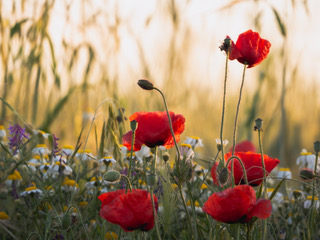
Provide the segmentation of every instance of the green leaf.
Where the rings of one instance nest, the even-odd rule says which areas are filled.
[[[10,30],[10,38],[11,38],[16,34],[21,35],[21,28],[22,24],[23,24],[27,21],[29,20],[26,18],[16,23]]]
[[[282,184],[286,179],[287,178],[283,178],[279,183],[271,194],[269,198],[271,201],[276,194],[278,190]]]
[[[286,28],[278,12],[275,8],[272,8],[276,18],[279,28],[283,37],[286,37]]]

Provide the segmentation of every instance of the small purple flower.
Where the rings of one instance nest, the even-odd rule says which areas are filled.
[[[158,178],[156,190],[155,188],[153,192],[160,200],[161,196],[162,194],[163,196],[163,180],[166,183],[167,182],[162,176]]]
[[[9,125],[9,130],[11,135],[13,135],[13,137],[9,137],[9,148],[13,150],[13,154],[14,156],[17,152],[17,151],[23,143],[23,139],[29,139],[29,135],[25,133],[25,128],[22,128],[19,124],[15,124],[14,126]]]
[[[52,153],[51,153],[54,158],[59,152],[61,150],[58,146],[58,142],[59,138],[57,138],[53,133],[52,136],[52,146],[53,144],[52,149]]]
[[[126,188],[126,182],[127,184],[126,180],[121,180],[120,183],[121,184],[120,189],[122,189]],[[122,175],[128,176],[128,168],[125,168],[124,170],[120,172]],[[131,171],[131,175],[132,177],[136,175],[137,174],[134,170],[132,173]]]

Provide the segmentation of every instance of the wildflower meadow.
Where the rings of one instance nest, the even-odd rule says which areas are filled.
[[[287,59],[290,53],[285,51],[288,29],[283,17],[275,7],[271,7],[275,30],[284,38],[280,51],[274,37],[263,30],[263,20],[258,25],[259,13],[255,19],[255,24],[238,31],[237,35],[230,34],[227,26],[224,33],[211,50],[218,55],[220,64],[209,67],[221,68],[219,95],[212,101],[204,98],[208,92],[204,90],[198,95],[193,107],[177,107],[178,97],[191,105],[189,91],[197,91],[197,86],[189,87],[182,77],[188,75],[188,68],[183,68],[178,85],[172,82],[180,66],[172,59],[168,79],[161,84],[141,52],[146,46],[139,41],[140,56],[145,64],[137,79],[134,73],[126,85],[130,92],[118,91],[122,71],[130,71],[113,65],[119,56],[111,52],[100,70],[97,58],[99,51],[90,44],[90,38],[73,46],[65,38],[62,42],[62,53],[59,57],[54,34],[50,34],[51,18],[56,13],[58,1],[44,0],[36,3],[31,1],[10,1],[4,5],[0,2],[1,87],[0,146],[0,239],[52,240],[65,239],[109,239],[205,240],[270,240],[307,240],[320,239],[319,179],[320,175],[320,137],[318,127],[318,116],[308,120],[312,133],[307,141],[298,138],[299,134],[287,135],[291,131],[298,131],[300,125],[291,125],[294,114],[287,109],[284,100],[290,92],[285,82],[294,77]],[[269,109],[277,85],[270,87],[267,97],[269,105],[263,105],[262,81],[268,81],[276,76],[272,61],[278,61],[281,66],[283,87],[279,94],[279,103],[272,113]],[[120,49],[123,36],[120,25],[124,20],[116,13],[108,40],[117,39],[111,49]],[[177,33],[183,22],[178,1],[173,0],[169,2],[173,33]],[[106,0],[91,17],[80,25],[82,30],[99,23],[100,8],[111,7]],[[71,1],[64,6],[67,21],[63,24],[65,28],[73,18]],[[88,12],[93,1],[83,1],[82,12]],[[237,6],[239,1],[229,1],[221,11]],[[257,92],[251,92],[254,78],[258,79]],[[240,70],[236,81],[232,80],[234,67]],[[298,1],[288,1],[291,8],[298,8]],[[92,81],[100,72],[102,81]],[[279,130],[271,123],[279,119]],[[290,145],[289,135],[298,143]],[[29,12],[34,14],[23,18],[19,16]],[[280,52],[280,58],[274,57],[273,52]],[[72,34],[77,35],[77,30],[68,29]],[[171,50],[177,40],[173,36]],[[144,28],[153,20],[151,16]],[[252,75],[250,71],[257,71],[258,75]],[[184,56],[179,56],[182,66]],[[301,7],[308,7],[308,0]],[[202,64],[199,58],[196,68]],[[311,145],[301,146],[311,141]],[[264,1],[251,1],[257,4]]]

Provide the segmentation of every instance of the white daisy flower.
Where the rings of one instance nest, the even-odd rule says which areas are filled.
[[[46,145],[44,144],[38,144],[32,151],[33,154],[40,155],[44,156],[45,155],[49,154],[50,152]]]
[[[202,142],[202,139],[198,138],[200,137],[190,136],[192,137],[187,137],[187,138],[184,142],[185,144],[189,144],[193,147],[192,148],[198,147],[202,147],[204,146]]]
[[[5,135],[6,137],[6,132],[4,126],[2,125],[0,125],[0,140],[4,139]]]
[[[40,197],[38,196],[42,194],[42,191],[36,187],[35,183],[31,183],[33,184],[33,186],[26,188],[25,191],[23,191],[20,195],[21,197],[25,197],[30,195],[32,197]]]

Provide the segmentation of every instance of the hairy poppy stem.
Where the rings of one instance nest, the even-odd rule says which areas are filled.
[[[154,87],[154,89],[160,93],[163,99],[165,107],[169,122],[169,124],[171,132],[174,142],[178,156],[178,160],[180,161],[180,153],[177,142],[175,136],[173,129],[171,118],[169,113],[165,97],[162,92],[158,88]]]
[[[127,182],[127,186],[129,186],[129,189],[131,193],[132,191],[132,187],[130,181],[128,177],[122,174],[121,173],[121,177],[125,178]],[[126,187],[126,191],[127,193],[127,189]]]
[[[131,148],[130,155],[129,166],[128,173],[128,177],[130,180],[131,172],[132,165],[133,153],[134,144],[135,136],[135,130],[132,130],[132,139]]]
[[[230,157],[227,162],[226,165],[227,166],[229,165],[230,161],[232,162],[231,169],[233,168],[233,161],[234,163],[233,159],[237,159],[239,162],[242,168],[243,172],[244,180],[245,180],[245,184],[249,185],[248,184],[248,183],[246,171],[242,161],[240,158],[234,155]],[[233,179],[233,174],[232,177]]]
[[[158,240],[161,240],[161,236],[159,230],[157,219],[155,208],[154,200],[153,195],[153,188],[154,182],[153,185],[151,185],[149,189],[150,189],[151,200],[152,202],[153,213],[154,221],[156,228],[156,229]],[[156,145],[155,150],[155,154],[154,161],[153,165],[152,174],[155,175],[156,164],[157,158],[157,151],[158,147]]]
[[[222,114],[221,122],[220,133],[221,146],[221,151],[222,157],[221,157],[223,164],[224,162],[224,155],[223,138],[223,128],[224,124],[225,106],[226,93],[227,87],[226,89],[228,74],[228,68],[229,52],[231,51],[227,50],[226,53],[225,73],[224,84],[224,92],[223,97]]]
[[[243,87],[244,85],[245,73],[247,66],[247,64],[244,64],[244,67],[243,72],[241,85],[240,90],[239,98],[237,106],[236,114],[235,119],[234,129],[233,138],[233,145],[232,154],[233,156],[235,152],[236,138],[237,129],[238,117],[240,106],[242,94]],[[232,162],[231,168],[232,186],[232,187],[234,186],[234,182],[233,171],[234,171],[233,167],[233,163]]]
[[[259,148],[260,146],[261,157],[263,172],[263,176],[264,194],[264,198],[267,199],[267,189],[266,174],[266,170],[265,166],[263,150],[262,143],[261,132],[261,128],[258,128]],[[262,240],[264,240],[267,234],[267,219],[264,219],[263,222],[263,228],[262,232],[263,232],[262,236]]]
[[[316,214],[315,213],[315,208],[312,206],[314,206],[315,190],[316,186],[315,185],[317,180],[315,179],[317,178],[313,179],[312,196],[312,198],[310,210],[311,211],[310,218],[310,224],[309,222],[310,230],[311,234],[313,234],[314,219]],[[318,162],[318,152],[316,152],[315,158],[316,156],[314,170],[315,176],[316,174]]]

